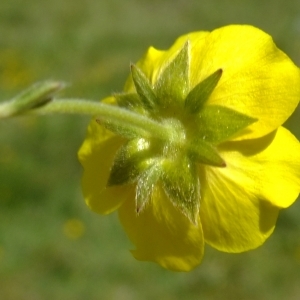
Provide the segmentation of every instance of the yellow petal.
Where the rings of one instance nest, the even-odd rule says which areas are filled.
[[[296,138],[285,128],[281,127],[278,130],[260,139],[225,143],[219,147],[220,153],[228,165],[224,168],[217,168],[205,167],[204,171],[200,171],[202,188],[201,216],[205,241],[217,249],[230,252],[239,252],[255,248],[264,242],[267,237],[271,234],[274,228],[279,210],[292,204],[296,199],[300,190],[300,145]]]
[[[139,260],[153,261],[159,264],[164,268],[176,271],[189,271],[201,262],[204,250],[204,246],[203,235],[200,220],[197,225],[194,225],[180,212],[174,207],[160,188],[156,188],[152,197],[151,201],[139,215],[136,214],[136,211],[134,199],[130,199],[123,204],[118,211],[120,219],[129,237],[136,247],[132,252],[135,258]]]
[[[107,182],[116,151],[117,151],[124,141],[123,139],[115,135],[98,124],[94,118],[88,128],[87,136],[78,153],[79,160],[83,166],[84,170],[82,181],[82,189],[85,200],[88,206],[95,212],[103,214],[108,214],[116,209],[125,201],[134,187],[122,186],[118,186],[106,187]]]
[[[191,85],[193,86],[220,68],[223,69],[222,77],[207,104],[215,104],[222,105],[258,119],[259,120],[247,128],[240,134],[240,139],[256,138],[264,135],[274,130],[284,122],[292,113],[298,105],[300,97],[300,71],[287,56],[277,48],[270,36],[258,29],[251,26],[231,25],[213,31],[206,38],[205,44],[201,43],[199,47],[196,40],[192,50],[191,69]]]
[[[191,45],[190,72],[190,89],[219,69],[223,70],[222,78],[209,99],[208,104],[222,105],[259,120],[244,130],[234,139],[246,139],[260,137],[274,130],[285,122],[295,109],[299,102],[300,88],[300,71],[286,55],[278,49],[269,35],[254,27],[246,25],[230,25],[215,30],[210,33],[206,32],[196,32],[180,37],[168,51],[159,51],[151,47],[143,58],[137,63],[153,85],[160,74],[183,46],[188,39]],[[131,79],[128,79],[125,89],[129,91],[134,91],[134,86]]]
[[[250,195],[244,188],[234,181],[231,181],[217,172],[210,170],[206,176],[207,181],[202,185],[203,191],[203,200],[201,204],[200,215],[201,216],[205,242],[218,250],[233,253],[237,253],[253,249],[261,245],[270,235],[273,232],[278,215],[279,209],[265,201],[258,199],[256,195]]]
[[[269,202],[273,205],[277,206],[281,208],[286,208],[292,204],[297,198],[300,191],[300,143],[288,130],[283,127],[279,127],[277,131],[273,132],[262,138],[250,141],[244,141],[228,143],[224,143],[220,148],[220,153],[228,165],[231,178],[236,178],[239,183],[248,189],[254,194],[258,194],[260,198]]]

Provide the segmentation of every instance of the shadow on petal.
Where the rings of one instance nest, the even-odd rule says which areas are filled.
[[[280,208],[277,207],[270,204],[270,202],[263,200],[260,201],[260,206],[259,223],[260,229],[263,234],[270,235],[273,231],[275,227],[274,226],[277,220],[280,209]]]
[[[277,130],[274,131],[264,136],[259,138],[246,140],[236,141],[231,141],[225,142],[219,145],[218,148],[221,151],[238,151],[244,155],[245,156],[251,156],[261,152],[267,148],[272,142],[274,139],[276,135]]]

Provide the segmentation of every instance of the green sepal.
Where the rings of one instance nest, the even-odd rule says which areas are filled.
[[[191,159],[196,162],[213,166],[220,167],[226,167],[226,163],[219,154],[216,148],[210,144],[200,139],[197,139],[193,141],[188,145],[188,152]]]
[[[140,97],[141,101],[143,104],[145,109],[150,111],[155,109],[157,105],[158,101],[158,100],[151,86],[149,81],[142,71],[136,66],[135,65],[131,65],[131,71],[132,77],[137,93]]]
[[[190,91],[185,100],[185,107],[190,113],[195,114],[199,112],[203,106],[207,101],[215,88],[217,85],[222,75],[222,69],[219,69],[198,84]]]
[[[134,93],[123,93],[119,94],[114,94],[114,98],[115,98],[117,103],[119,107],[125,108],[138,113],[145,114],[146,114],[146,112],[140,98],[138,94]]]
[[[161,169],[160,160],[151,165],[150,167],[143,171],[139,177],[138,178],[136,189],[136,210],[137,214],[141,213],[151,198],[151,196],[153,192],[153,190],[157,183],[161,175]]]
[[[217,145],[218,144],[229,139],[250,125],[258,120],[236,111],[229,108],[217,105],[208,105],[204,106],[197,117],[198,119],[199,129],[198,136],[207,142]]]
[[[129,183],[136,181],[141,172],[150,166],[153,160],[151,160],[150,144],[145,139],[141,138],[137,138],[129,141],[125,144],[117,151],[107,184],[107,186],[117,185],[121,185]]]
[[[175,207],[181,211],[192,223],[197,224],[199,214],[200,202],[200,184],[199,179],[197,175],[196,165],[191,162],[187,157],[183,157],[182,159],[174,161],[170,160],[165,160],[163,164],[162,181],[163,187],[166,194]]]
[[[141,129],[134,126],[133,126],[128,125],[127,123],[125,127],[122,123],[123,122],[118,122],[118,120],[110,121],[112,120],[104,120],[102,117],[102,120],[100,117],[96,118],[97,123],[98,123],[103,126],[107,129],[115,133],[116,134],[126,138],[131,139],[137,138],[141,136],[147,136],[147,132]]]
[[[168,105],[171,103],[176,102],[182,103],[185,98],[188,91],[189,85],[189,49],[190,47],[189,42],[186,42],[175,58],[168,64],[160,75],[155,85],[154,89],[158,98],[161,99]]]

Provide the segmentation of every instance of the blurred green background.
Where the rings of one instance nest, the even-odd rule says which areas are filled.
[[[0,300],[87,299],[131,300],[140,299],[250,299],[300,299],[300,203],[296,203],[289,209],[282,211],[274,234],[263,246],[254,251],[236,255],[217,252],[207,246],[203,264],[190,273],[174,273],[167,271],[152,263],[135,261],[129,251],[131,245],[124,233],[115,214],[104,217],[94,214],[85,206],[80,189],[81,168],[75,155],[84,138],[89,117],[61,116],[25,117],[0,122]],[[114,0],[99,1],[95,0],[54,0],[50,1],[34,0],[0,0],[0,84],[1,100],[11,97],[33,82],[44,79],[62,79],[71,85],[62,95],[99,99],[121,89],[129,71],[129,63],[137,61],[150,44],[158,48],[168,48],[177,36],[194,30],[209,30],[231,23],[247,23],[257,26],[272,35],[278,45],[300,66],[300,0],[182,0],[178,1]],[[286,124],[300,139],[300,108]]]

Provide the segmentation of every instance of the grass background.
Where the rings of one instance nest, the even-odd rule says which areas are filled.
[[[48,116],[43,118],[25,117],[0,122],[0,299],[8,300],[63,299],[67,300],[94,299],[130,300],[141,299],[163,299],[167,300],[188,299],[300,299],[300,203],[295,204],[281,213],[276,230],[270,239],[261,247],[254,251],[236,255],[221,253],[207,247],[203,264],[190,273],[174,273],[167,271],[152,263],[135,261],[128,250],[131,246],[120,225],[115,214],[105,217],[94,214],[85,206],[80,189],[81,168],[76,157],[76,152],[84,138],[89,118],[69,116]],[[195,30],[210,30],[223,25],[234,23],[252,24],[270,33],[279,46],[300,66],[300,0],[179,0],[175,1],[115,0],[98,1],[94,0],[54,0],[50,1],[34,0],[1,0],[0,5],[0,94],[1,100],[14,96],[19,91],[33,82],[44,79],[62,79],[71,84],[64,94],[97,100],[116,91],[120,91],[129,71],[129,63],[137,61],[150,44],[158,48],[168,48],[178,35]],[[300,138],[300,112],[299,108],[286,125]]]

